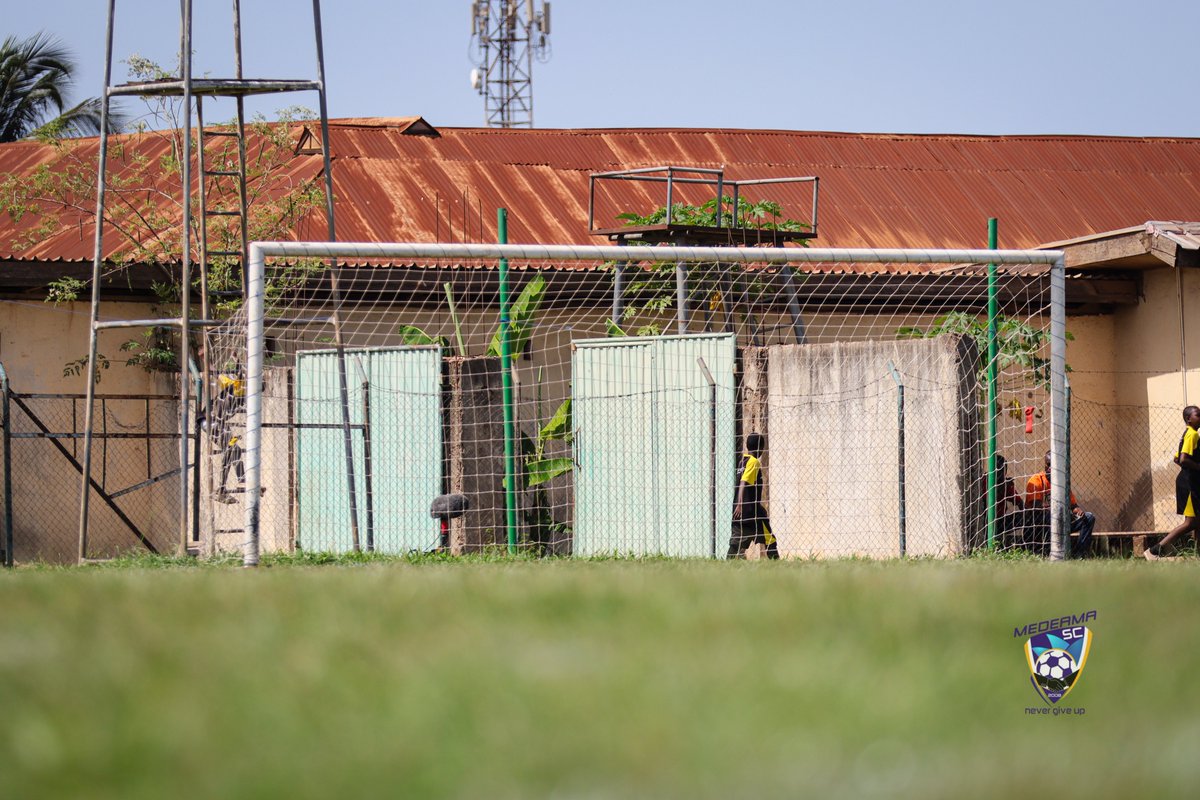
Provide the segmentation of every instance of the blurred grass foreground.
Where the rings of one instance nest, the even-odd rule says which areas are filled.
[[[1200,628],[1190,616],[1200,604],[1200,563],[1105,562],[1053,564],[1023,561],[768,563],[498,560],[311,566],[296,561],[254,571],[218,567],[18,570],[0,574],[0,797],[212,797],[346,798],[383,796],[488,798],[727,797],[1014,797],[1036,789],[1050,797],[1200,797],[1200,767],[1193,751],[1200,736]],[[1094,609],[1092,654],[1061,715],[1028,713],[1046,704],[1034,691],[1016,627]]]

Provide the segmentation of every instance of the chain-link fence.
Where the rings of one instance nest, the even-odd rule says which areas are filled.
[[[1073,488],[1080,505],[1096,515],[1098,531],[1135,532],[1164,532],[1180,522],[1175,506],[1175,480],[1179,470],[1174,461],[1184,427],[1180,406],[1106,404],[1074,397],[1071,406],[1071,469]]]
[[[131,551],[176,553],[180,544],[178,399],[169,395],[98,395],[95,401],[91,493],[92,518],[84,558],[105,558]],[[3,439],[11,467],[4,503],[11,515],[13,562],[75,563],[80,557],[79,524],[79,497],[82,470],[85,397],[81,395],[8,392],[9,413]]]

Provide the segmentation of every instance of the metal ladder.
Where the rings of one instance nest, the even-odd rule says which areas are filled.
[[[203,96],[196,100],[198,131],[197,164],[200,175],[198,183],[200,219],[198,232],[199,240],[201,298],[209,304],[227,297],[245,297],[248,239],[248,216],[244,97],[236,97],[237,117],[232,130],[204,128]],[[240,288],[214,289],[208,285],[214,258],[225,259],[238,271]],[[224,244],[217,248],[212,247],[213,232],[209,225],[218,225],[217,235],[228,234],[227,226],[220,223],[232,218],[237,218],[235,248]],[[209,142],[233,139],[236,147],[236,162],[229,169],[229,148],[221,148],[217,154],[221,161],[216,167],[210,166]],[[207,306],[200,313],[206,319],[209,314]],[[237,70],[240,78],[241,67],[239,51]],[[219,207],[213,209],[214,199]],[[207,363],[203,373],[208,374]]]
[[[94,242],[88,375],[94,374],[98,333],[108,328],[169,327],[179,329],[180,349],[180,510],[179,553],[187,552],[190,532],[198,536],[199,510],[199,439],[193,461],[189,457],[189,402],[192,398],[189,345],[191,331],[216,325],[210,317],[211,300],[244,295],[247,289],[248,210],[244,99],[248,96],[303,91],[318,92],[325,180],[328,239],[335,240],[320,0],[312,0],[317,72],[316,80],[246,79],[243,74],[240,0],[233,0],[233,36],[235,48],[235,73],[233,78],[194,78],[192,74],[192,0],[181,0],[180,75],[169,79],[112,85],[113,39],[116,0],[108,0]],[[181,201],[180,314],[179,318],[101,321],[101,270],[104,262],[103,227],[107,183],[108,119],[111,99],[119,96],[182,98],[183,142]],[[86,402],[78,552],[80,564],[88,558],[89,505],[95,384],[88,380]],[[193,318],[191,306],[192,264],[192,105],[194,99],[199,130],[197,151],[199,216],[198,233],[200,319]],[[233,98],[238,108],[234,130],[204,130],[203,98]],[[240,288],[210,291],[208,275],[213,259],[227,259],[238,267]],[[210,223],[238,217],[237,250],[230,246],[210,248]],[[222,138],[235,138],[238,154],[235,168],[224,162],[211,169],[207,161],[208,145]],[[335,272],[330,271],[335,303],[333,317],[337,349],[342,351],[339,317],[340,299]],[[205,362],[194,400],[199,404],[205,403],[208,366]],[[210,191],[220,207],[210,209]],[[189,468],[193,484],[189,502]],[[236,187],[236,208],[230,201]]]

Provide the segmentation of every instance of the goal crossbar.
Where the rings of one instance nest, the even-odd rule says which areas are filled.
[[[251,245],[251,261],[274,257],[364,259],[426,258],[449,259],[455,258],[619,261],[767,263],[889,263],[1054,265],[1063,259],[1063,251],[1047,250],[810,248],[785,248],[693,247],[665,246],[652,248],[619,246],[510,244],[467,243],[459,244],[405,243],[291,242],[256,242]]]

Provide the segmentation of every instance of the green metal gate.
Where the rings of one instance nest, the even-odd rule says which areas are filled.
[[[736,346],[733,334],[700,334],[664,337],[630,337],[575,341],[572,359],[573,409],[576,451],[574,553],[580,555],[616,553],[638,555],[711,556],[724,551],[730,536],[735,462],[734,369]],[[711,386],[697,360],[702,359],[716,385]]]
[[[442,489],[441,351],[437,346],[345,350],[361,548],[372,544],[376,552],[393,553],[433,549],[437,544],[437,527],[429,515],[430,502]],[[346,552],[353,549],[349,497],[336,350],[307,351],[297,355],[296,378],[298,545],[309,551]]]

